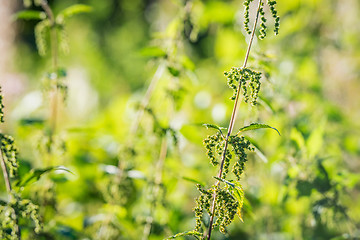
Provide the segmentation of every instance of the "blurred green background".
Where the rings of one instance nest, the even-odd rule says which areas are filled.
[[[209,185],[213,184],[217,169],[210,165],[201,141],[214,131],[203,128],[202,123],[212,123],[227,127],[232,110],[231,91],[228,87],[223,72],[242,65],[249,38],[243,29],[243,1],[233,0],[134,0],[77,1],[72,0],[48,1],[55,13],[75,3],[88,4],[93,11],[69,18],[66,23],[66,35],[69,53],[59,55],[59,65],[68,72],[65,80],[69,90],[64,108],[60,110],[57,136],[60,140],[51,165],[63,165],[74,173],[55,172],[44,176],[38,181],[26,187],[23,194],[39,205],[44,222],[44,233],[34,237],[24,222],[23,233],[25,239],[143,239],[148,216],[153,217],[149,239],[161,239],[180,232],[193,229],[195,222],[192,210],[198,195],[194,180]],[[243,223],[237,217],[226,236],[215,232],[213,239],[294,239],[360,239],[360,93],[360,2],[356,0],[278,0],[277,6],[281,21],[279,36],[273,36],[270,16],[268,36],[263,42],[256,38],[250,56],[249,65],[264,72],[258,107],[240,106],[235,127],[237,129],[252,122],[266,123],[279,129],[281,136],[272,131],[260,130],[247,135],[259,149],[254,153],[250,153],[242,183],[247,200],[243,212]],[[51,69],[51,56],[40,57],[36,48],[34,30],[37,21],[14,20],[13,14],[24,8],[21,1],[2,0],[0,15],[0,81],[5,101],[5,122],[1,130],[14,136],[20,153],[20,175],[24,175],[31,169],[49,166],[40,145],[49,110],[47,94],[44,85],[44,78]],[[157,120],[144,110],[136,132],[130,130],[141,110],[139,106],[153,78],[157,81],[148,103]],[[178,137],[178,144],[174,145],[170,134],[162,138],[157,131],[157,124],[174,130]],[[167,154],[162,167],[159,161],[164,140]],[[117,182],[118,164],[125,175],[121,182]],[[5,185],[1,184],[1,197],[6,197]],[[162,175],[161,184],[156,186],[156,177]]]

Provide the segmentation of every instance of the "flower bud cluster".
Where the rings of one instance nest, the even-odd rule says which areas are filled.
[[[42,225],[40,220],[39,207],[27,199],[23,199],[18,195],[12,191],[9,202],[1,202],[0,211],[0,217],[1,221],[0,230],[0,236],[4,239],[9,239],[14,240],[18,239],[18,231],[17,233],[18,225],[18,221],[17,217],[20,216],[26,219],[31,219],[34,223],[35,227],[34,228],[34,232],[39,233],[42,229]]]
[[[216,191],[216,205],[217,207],[215,211],[216,220],[213,226],[214,227],[215,227],[219,226],[219,230],[224,234],[226,233],[226,226],[228,226],[233,220],[237,212],[237,211],[239,204],[226,188],[217,188]]]
[[[216,157],[215,152],[216,154],[220,156],[222,153],[224,142],[220,132],[217,132],[216,134],[208,136],[205,140],[204,138],[203,144],[205,145],[205,149],[208,151],[206,153],[210,160],[210,163],[214,166],[218,165],[219,163]]]
[[[202,221],[204,210],[211,216],[211,206],[213,198],[214,192],[216,192],[216,203],[215,216],[216,220],[212,228],[219,226],[220,231],[225,234],[226,230],[226,226],[230,224],[233,220],[237,212],[239,204],[236,200],[230,193],[226,187],[222,188],[214,186],[207,190],[204,189],[199,185],[196,186],[201,194],[196,200],[197,206],[193,210],[195,213],[196,221],[195,232],[202,232]]]
[[[38,52],[40,56],[45,56],[47,52],[47,38],[49,33],[50,25],[51,25],[49,20],[47,19],[45,19],[37,24],[35,27],[34,31],[35,35],[36,47],[37,45]]]
[[[244,25],[245,31],[249,34],[253,33],[252,32],[249,27],[250,17],[250,3],[254,0],[245,0],[244,3],[245,8],[244,15]]]
[[[271,11],[272,16],[275,20],[275,27],[274,31],[275,35],[277,35],[279,30],[280,24],[280,18],[277,13],[277,10],[275,8],[276,2],[277,4],[276,0],[268,0],[268,2],[267,2],[270,8],[270,13]]]
[[[18,165],[17,158],[18,151],[14,143],[14,139],[12,136],[6,135],[0,133],[0,138],[1,138],[0,142],[0,146],[2,154],[2,156],[6,164],[8,170],[11,177],[13,177],[17,176]]]
[[[253,151],[254,151],[254,149],[251,145],[249,141],[242,136],[239,136],[241,137],[234,135],[236,136],[230,136],[229,141],[230,144],[233,148],[235,155],[238,159],[236,163],[234,165],[232,169],[232,171],[238,180],[240,180],[241,174],[242,174],[244,170],[245,164],[247,161],[247,157],[246,150]]]
[[[227,78],[228,82],[228,86],[234,90],[233,96],[230,99],[235,100],[238,93],[238,85],[241,84],[241,88],[243,92],[244,101],[247,103],[251,98],[251,103],[252,105],[256,105],[257,100],[259,91],[260,91],[261,82],[260,81],[261,77],[261,73],[259,72],[254,71],[248,68],[242,68],[232,67],[230,71],[224,73],[224,74]],[[250,89],[250,94],[248,93],[248,89]]]
[[[207,190],[203,189],[198,183],[197,187],[200,193],[200,195],[196,200],[196,206],[193,210],[195,213],[196,222],[195,231],[198,232],[202,232],[202,219],[204,212],[204,210],[210,213],[211,203],[212,198],[213,194],[213,188],[211,188]]]
[[[266,31],[267,27],[265,23],[266,23],[267,19],[265,17],[264,4],[265,3],[261,2],[259,12],[261,21],[260,26],[260,33],[259,37],[262,41],[266,36]]]
[[[277,3],[276,0],[267,0],[267,4],[269,7],[271,14],[275,21],[274,27],[274,31],[275,35],[277,35],[279,30],[280,24],[280,18],[277,13],[277,11],[275,7],[276,3]],[[259,13],[261,22],[260,25],[260,32],[259,39],[263,40],[266,36],[266,32],[267,28],[266,24],[267,20],[265,16],[264,6],[264,2],[261,0],[260,4]],[[247,33],[251,35],[252,31],[249,26],[250,18],[250,3],[254,0],[245,0],[244,3],[245,8],[244,15],[244,28]]]

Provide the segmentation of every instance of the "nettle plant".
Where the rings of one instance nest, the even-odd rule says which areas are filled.
[[[268,0],[266,4],[264,0],[259,0],[256,8],[255,19],[251,30],[249,26],[250,22],[250,4],[254,0],[245,0],[244,4],[245,8],[244,21],[245,30],[250,36],[249,42],[244,62],[242,67],[234,67],[229,71],[224,73],[229,86],[234,92],[231,98],[234,102],[233,110],[230,120],[229,126],[225,128],[212,124],[204,124],[206,128],[216,129],[216,134],[207,137],[204,142],[211,165],[219,167],[218,175],[214,177],[216,180],[215,184],[208,188],[200,185],[196,185],[201,195],[196,199],[196,205],[193,210],[196,218],[196,225],[194,230],[177,234],[168,239],[171,239],[183,236],[192,236],[197,239],[205,239],[210,240],[214,228],[218,227],[221,233],[226,234],[226,228],[234,219],[237,214],[242,221],[241,209],[244,203],[244,192],[240,182],[247,160],[247,152],[255,149],[243,134],[247,131],[265,128],[275,129],[280,135],[277,129],[265,124],[255,123],[242,127],[234,135],[233,132],[237,110],[241,97],[245,103],[249,103],[254,106],[257,104],[258,95],[260,90],[262,73],[247,67],[249,56],[253,41],[257,31],[257,26],[260,18],[259,40],[266,38],[266,28],[265,5],[269,8],[275,22],[274,33],[278,35],[280,18],[277,14],[276,5],[276,1]],[[232,175],[228,174],[231,170]],[[228,133],[224,133],[225,129]]]
[[[21,239],[21,227],[26,228],[32,228],[37,233],[41,232],[42,226],[39,213],[39,206],[33,203],[31,200],[22,198],[21,193],[27,182],[20,178],[18,174],[18,169],[19,165],[17,157],[18,155],[18,151],[13,137],[2,133],[0,133],[0,162],[3,174],[5,186],[7,191],[8,196],[7,200],[0,200],[0,217],[1,221],[0,230],[0,239],[10,239],[12,240]],[[4,124],[3,97],[1,94],[1,87],[0,90],[0,122]],[[34,175],[29,174],[27,180],[33,179]],[[27,222],[32,221],[32,224],[24,224],[24,220]],[[21,222],[23,226],[19,226]]]
[[[42,168],[36,169],[32,169],[29,174],[24,176],[24,184],[31,183],[34,178],[39,180],[42,174],[61,169],[67,171],[64,167],[54,167],[55,164],[61,163],[60,158],[65,152],[65,142],[59,134],[58,125],[61,105],[65,103],[67,94],[66,71],[64,68],[59,66],[59,59],[60,53],[65,54],[69,52],[66,29],[66,22],[68,18],[77,14],[91,11],[91,7],[81,4],[76,4],[64,9],[56,15],[46,0],[24,0],[23,3],[25,7],[30,9],[23,10],[15,14],[15,17],[20,20],[29,20],[38,21],[34,28],[35,40],[38,52],[40,56],[46,57],[50,55],[51,61],[51,66],[44,76],[42,88],[46,100],[45,102],[49,104],[48,108],[48,116],[41,120],[43,129],[36,149],[42,161]],[[40,186],[34,186],[31,192],[32,199],[37,203],[41,205],[40,211],[46,223],[45,216],[51,216],[45,213],[50,209],[56,209],[56,204],[55,185],[52,180],[48,180]]]
[[[47,0],[24,0],[23,3],[26,8],[39,8],[42,10],[24,10],[19,12],[15,15],[17,19],[26,20],[33,20],[38,21],[34,29],[36,44],[39,55],[45,57],[49,54],[50,48],[51,63],[51,67],[45,75],[43,82],[43,89],[47,96],[49,104],[49,114],[46,128],[44,131],[44,135],[39,144],[39,149],[42,155],[47,155],[48,159],[46,164],[50,166],[53,162],[55,153],[63,153],[65,144],[63,140],[57,136],[57,128],[59,116],[59,109],[61,104],[65,102],[67,94],[66,74],[66,69],[59,66],[59,53],[68,54],[69,51],[66,28],[66,21],[71,17],[78,14],[91,11],[91,7],[81,4],[74,4],[64,9],[55,15]]]
[[[93,228],[97,227],[96,234],[96,239],[116,239],[120,236],[124,237],[137,236],[132,238],[150,239],[153,235],[168,234],[170,230],[167,223],[161,222],[156,216],[158,211],[166,211],[167,215],[170,202],[167,199],[167,186],[164,182],[167,176],[164,172],[166,168],[168,158],[176,155],[178,140],[178,131],[171,126],[171,122],[176,112],[180,110],[185,93],[183,80],[187,77],[188,72],[193,70],[193,63],[186,54],[184,48],[186,37],[194,41],[198,33],[195,28],[190,32],[186,30],[189,24],[196,25],[191,12],[193,1],[178,1],[178,12],[163,31],[157,34],[157,38],[153,39],[148,47],[142,49],[141,54],[158,66],[148,86],[144,95],[139,102],[135,104],[136,111],[131,123],[128,136],[120,151],[118,158],[118,169],[116,174],[107,178],[102,188],[103,196],[107,203],[115,206],[119,205],[130,210],[135,209],[132,214],[133,219],[131,223],[143,227],[142,233],[135,233],[130,230],[123,230],[127,225],[115,217],[114,211],[107,215],[108,222],[95,222]],[[99,231],[98,224],[102,225],[101,229],[108,229],[105,231]],[[141,189],[135,187],[139,184],[143,184]],[[145,208],[146,209],[137,213],[138,209]],[[151,158],[148,162],[146,160],[150,154]],[[166,110],[163,106],[165,102]],[[137,195],[136,200],[133,195]]]

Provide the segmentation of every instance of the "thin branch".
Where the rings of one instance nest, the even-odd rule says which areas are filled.
[[[2,150],[0,149],[1,166],[2,168],[4,179],[7,191],[10,196],[12,189],[9,176],[6,165],[3,154]]]
[[[6,187],[8,193],[9,199],[10,201],[12,198],[12,189],[10,180],[6,165],[4,157],[3,152],[0,147],[0,162],[2,169],[3,174]],[[14,229],[17,236],[18,240],[21,240],[21,232],[18,223],[18,218],[15,209],[11,208],[11,216],[15,222]]]
[[[161,147],[158,161],[156,165],[155,179],[154,182],[153,198],[152,201],[150,208],[150,213],[148,217],[146,219],[146,224],[144,228],[143,236],[142,240],[146,240],[149,238],[151,231],[152,224],[154,219],[153,216],[156,205],[156,201],[158,197],[160,189],[160,186],[162,182],[163,173],[163,169],[167,153],[167,143],[166,134],[162,139]]]
[[[219,168],[218,178],[221,178],[227,150],[229,138],[232,132],[234,125],[236,117],[237,110],[240,92],[241,90],[241,82],[240,80],[237,90],[237,92],[232,113],[230,121],[223,151],[221,159],[220,170]],[[263,0],[259,0],[258,8],[257,9],[256,16],[252,32],[247,50],[244,62],[242,68],[246,68],[250,52],[255,34],[256,27],[258,22],[260,9],[262,1]],[[210,219],[209,228],[207,236],[207,240],[210,240],[213,226],[214,218],[216,207],[216,199],[217,197],[216,190],[213,195],[213,199]],[[216,184],[216,188],[218,188],[221,182],[217,180]]]
[[[45,12],[50,22],[50,40],[51,48],[52,64],[52,68],[54,73],[55,79],[53,79],[55,84],[54,88],[50,91],[50,117],[49,115],[50,123],[50,142],[53,142],[53,137],[56,131],[57,126],[59,103],[59,94],[57,84],[58,77],[57,73],[58,67],[58,41],[56,29],[56,23],[54,14],[51,8],[46,0],[42,0],[40,4],[42,8]]]
[[[143,98],[140,105],[140,108],[136,114],[135,120],[131,126],[130,131],[130,135],[134,135],[136,132],[138,128],[144,113],[144,111],[148,105],[153,92],[157,83],[163,74],[165,69],[165,65],[164,64],[160,64],[157,69],[149,85],[144,97]]]

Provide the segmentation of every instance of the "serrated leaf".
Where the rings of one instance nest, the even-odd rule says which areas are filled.
[[[277,129],[266,124],[254,123],[250,124],[250,125],[240,128],[238,133],[252,130],[268,128],[275,130],[279,135],[280,137],[281,135],[280,133]]]
[[[232,190],[232,192],[239,205],[238,206],[237,210],[237,214],[241,221],[243,222],[241,211],[244,203],[244,193],[241,185],[239,185],[241,184],[237,182],[236,181],[235,186]]]
[[[87,13],[92,11],[92,7],[89,6],[84,4],[77,4],[73,5],[64,9],[58,14],[57,19],[58,20],[67,18],[77,14],[83,13]]]
[[[201,237],[202,235],[202,233],[197,232],[193,230],[191,231],[190,231],[179,233],[168,238],[167,238],[163,240],[174,239],[178,237],[189,236],[193,236],[197,239],[200,239],[197,237]]]
[[[187,181],[195,183],[201,185],[203,187],[206,185],[202,182],[192,178],[183,176],[182,179],[186,180]]]
[[[221,127],[214,124],[201,124],[204,126],[208,129],[213,128],[211,129],[215,129],[221,132],[221,130],[226,129],[226,128]]]
[[[145,47],[147,48],[143,48],[140,52],[141,55],[147,57],[151,57],[156,58],[163,57],[167,56],[166,52],[162,49],[158,47]]]
[[[31,20],[41,20],[46,19],[46,16],[45,12],[41,11],[31,10],[26,10],[18,12],[13,16],[14,18],[14,19]]]
[[[21,187],[23,187],[27,185],[33,181],[33,180],[38,181],[43,174],[53,171],[60,170],[72,173],[70,170],[64,167],[58,166],[54,166],[56,167],[50,167],[42,169],[33,169],[18,182],[17,182],[16,186]]]

